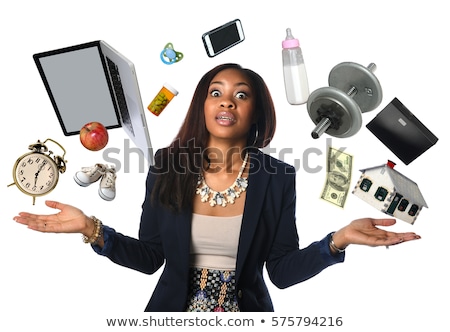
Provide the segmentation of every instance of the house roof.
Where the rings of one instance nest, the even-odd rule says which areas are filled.
[[[407,177],[395,170],[387,164],[383,164],[383,165],[367,168],[360,170],[363,174],[367,171],[376,169],[380,169],[384,168],[386,173],[390,178],[393,184],[396,191],[405,196],[416,203],[428,208],[425,200],[421,193],[421,192],[416,183]]]

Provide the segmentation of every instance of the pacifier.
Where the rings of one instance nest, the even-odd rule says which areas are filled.
[[[183,57],[183,53],[179,52],[176,52],[173,47],[173,44],[169,42],[165,46],[160,55],[162,62],[169,65],[180,61]]]

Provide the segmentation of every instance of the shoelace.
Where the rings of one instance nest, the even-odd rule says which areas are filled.
[[[115,180],[115,175],[114,171],[108,170],[105,173],[105,179],[104,186],[107,188],[114,188]]]
[[[82,167],[82,171],[89,175],[89,177],[90,177],[94,176],[96,172],[101,173],[99,174],[103,174],[106,172],[102,168],[94,166],[95,167]]]

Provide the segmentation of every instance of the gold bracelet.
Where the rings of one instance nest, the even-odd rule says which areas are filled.
[[[341,253],[345,252],[345,249],[341,249],[337,247],[333,240],[333,236],[335,233],[336,232],[332,232],[330,236],[330,240],[329,244],[331,248],[335,250],[336,252]]]
[[[83,235],[83,242],[86,243],[93,244],[95,245],[103,235],[103,226],[101,221],[94,216],[91,216],[90,219],[93,220],[94,224],[94,230],[91,236],[89,237]]]

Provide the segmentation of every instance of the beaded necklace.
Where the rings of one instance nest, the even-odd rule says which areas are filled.
[[[209,201],[210,206],[220,205],[225,208],[229,202],[229,204],[234,204],[236,198],[240,197],[240,194],[245,191],[248,186],[248,179],[242,177],[243,172],[246,166],[248,158],[248,153],[246,153],[243,163],[241,167],[238,175],[234,183],[228,188],[222,191],[218,192],[211,189],[207,184],[202,173],[199,176],[196,193],[201,196],[201,201],[205,202]]]

